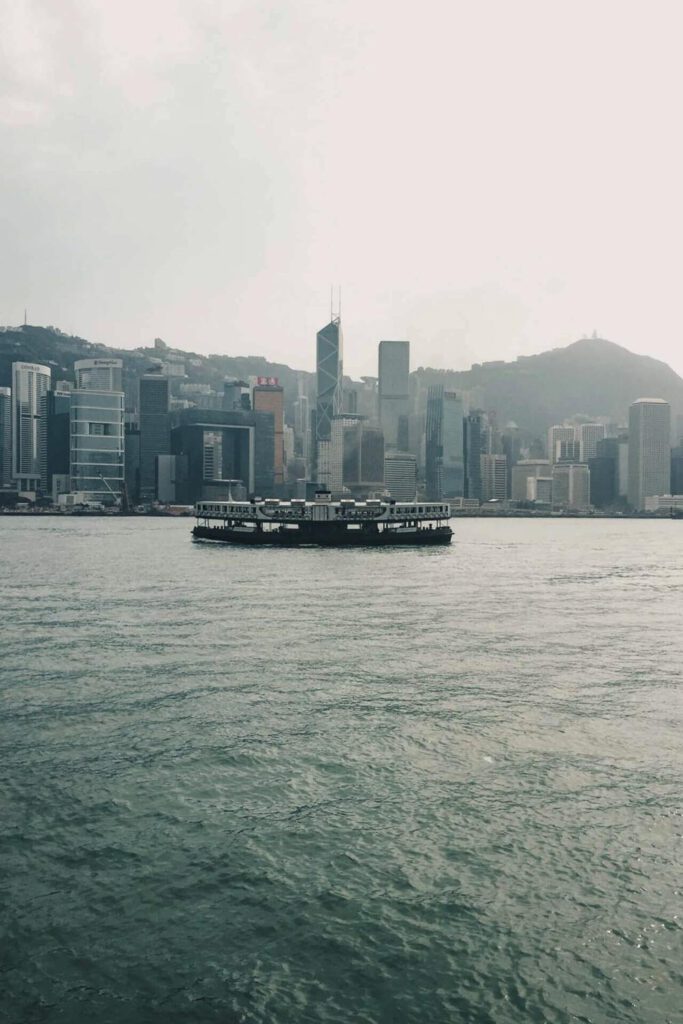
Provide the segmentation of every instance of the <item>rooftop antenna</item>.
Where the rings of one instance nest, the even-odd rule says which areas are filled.
[[[27,326],[27,311],[25,307],[24,314],[24,326]]]
[[[338,317],[340,321],[341,319],[341,285],[339,285],[338,288]]]
[[[331,322],[334,319],[333,314],[333,286],[331,283],[330,288],[330,318]]]

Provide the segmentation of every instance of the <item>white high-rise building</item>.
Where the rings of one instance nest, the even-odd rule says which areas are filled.
[[[669,403],[664,400],[655,398],[642,398],[630,405],[628,449],[629,453],[628,502],[636,510],[645,510],[647,497],[669,494],[671,479],[671,455],[670,451],[671,411]]]
[[[335,494],[341,494],[343,490],[344,466],[344,431],[346,427],[355,426],[363,417],[348,415],[333,416],[331,423],[330,456],[330,467],[329,478],[326,482],[321,479],[319,470],[317,480],[321,483],[325,482],[331,491]]]
[[[414,502],[416,495],[416,485],[417,477],[415,456],[411,453],[394,450],[385,451],[384,460],[384,484],[391,497],[397,501]]]
[[[551,465],[558,461],[560,457],[560,451],[559,446],[561,442],[573,442],[575,437],[574,427],[563,425],[554,425],[549,428],[548,433],[547,450],[548,460]]]
[[[121,389],[122,361],[117,359],[105,360],[82,360],[75,363],[76,387],[71,394],[70,444],[71,490],[83,495],[87,501],[107,503],[119,498],[123,490],[125,475],[124,444],[124,394]]]
[[[86,359],[77,361],[74,365],[74,369],[77,389],[113,392],[123,392],[122,373],[123,365],[121,359],[112,358],[110,359]]]
[[[498,454],[482,454],[480,458],[481,476],[481,498],[483,502],[494,500],[504,501],[507,497],[507,456]]]
[[[599,441],[605,438],[606,434],[606,429],[604,424],[600,423],[588,423],[579,425],[576,430],[576,438],[579,442],[579,461],[587,464],[589,459],[597,457],[597,446]]]
[[[18,362],[12,364],[12,477],[20,491],[47,491],[47,397],[51,380],[51,368],[37,364]]]
[[[554,507],[583,511],[590,509],[590,472],[587,465],[574,463],[559,463],[552,467],[552,502]]]
[[[511,500],[519,502],[528,501],[528,480],[540,477],[548,477],[551,473],[551,464],[549,460],[521,460],[511,469]]]

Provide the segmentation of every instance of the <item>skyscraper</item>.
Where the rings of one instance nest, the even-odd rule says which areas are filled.
[[[76,388],[71,392],[70,421],[70,471],[72,492],[83,493],[88,501],[108,503],[121,497],[125,476],[124,441],[124,394],[122,388],[122,361],[117,359],[105,360],[81,360],[75,363]]]
[[[172,454],[176,456],[176,500],[185,505],[201,500],[228,498],[230,493],[237,494],[240,488],[251,495],[256,494],[266,497],[273,494],[274,427],[272,413],[249,410],[202,410],[194,408],[173,413],[171,437]],[[241,487],[233,490],[236,481]]]
[[[557,463],[552,469],[552,502],[554,507],[583,511],[590,508],[590,473],[587,465],[574,463]]]
[[[0,488],[9,488],[11,484],[12,442],[12,432],[11,389],[7,387],[0,387]]]
[[[47,491],[47,394],[50,388],[51,374],[49,367],[37,364],[19,362],[12,365],[12,476],[19,490],[30,491]]]
[[[575,434],[574,427],[562,425],[555,425],[550,427],[548,431],[547,452],[548,459],[551,465],[558,461],[559,457],[559,452],[558,447],[560,442],[573,442],[575,438]]]
[[[406,341],[380,341],[378,351],[378,387],[379,419],[384,432],[386,447],[406,450],[409,446],[410,380],[409,366],[410,356],[410,343]]]
[[[426,485],[427,495],[430,500],[463,496],[464,484],[463,402],[454,392],[446,392],[441,385],[429,387],[427,403],[426,438]]]
[[[69,381],[56,381],[54,388],[47,394],[47,454],[48,488],[54,502],[56,502],[59,494],[67,492],[71,489],[70,480],[70,421],[72,386]]]
[[[608,508],[614,505],[618,500],[618,474],[619,442],[617,438],[610,437],[600,440],[597,445],[597,454],[589,460],[590,480],[590,503],[596,508]]]
[[[344,474],[345,440],[347,428],[352,428],[362,423],[364,418],[349,414],[342,414],[332,417],[331,434],[329,452],[329,478],[322,481],[335,494],[341,494],[345,483]]]
[[[549,460],[541,459],[520,460],[513,468],[511,474],[511,500],[519,502],[527,502],[529,492],[528,481],[532,479],[549,477],[551,473],[551,464]]]
[[[579,461],[587,464],[590,459],[596,457],[598,442],[605,438],[605,425],[601,423],[585,423],[578,426],[576,430],[576,438],[579,442]]]
[[[671,495],[683,495],[683,444],[679,444],[671,450]]]
[[[628,502],[635,510],[645,510],[645,498],[670,493],[670,448],[671,414],[670,404],[661,399],[642,398],[633,403],[629,410],[629,455]]]
[[[123,364],[121,359],[114,358],[106,359],[97,358],[80,360],[74,364],[74,370],[77,389],[110,392],[123,392],[122,376],[123,372]]]
[[[381,427],[369,424],[360,418],[354,423],[348,424],[344,427],[343,438],[343,482],[355,496],[364,497],[371,491],[381,490],[384,486],[384,461],[385,445],[383,432]]]
[[[317,385],[316,418],[316,441],[330,441],[332,417],[341,413],[342,409],[343,345],[343,338],[340,318],[335,318],[317,333],[316,354]]]
[[[481,500],[485,502],[493,500],[504,501],[507,497],[507,456],[498,454],[481,454]]]
[[[156,499],[156,455],[170,454],[169,396],[169,380],[158,370],[151,370],[141,377],[139,389],[140,463],[140,501],[151,502]]]
[[[481,465],[483,422],[484,415],[480,410],[474,410],[464,420],[464,496],[470,498],[481,500],[482,483],[481,478]]]
[[[280,493],[284,483],[284,390],[278,383],[263,383],[264,378],[258,378],[252,393],[252,406],[254,411],[272,414],[274,423],[274,479],[273,483],[276,495]]]

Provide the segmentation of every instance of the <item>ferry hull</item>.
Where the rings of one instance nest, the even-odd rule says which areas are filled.
[[[309,524],[296,530],[243,530],[221,527],[194,526],[193,535],[194,539],[249,546],[261,545],[290,547],[311,546],[340,547],[376,547],[445,545],[451,543],[452,531],[449,526],[439,526],[432,529],[420,529],[408,531],[394,529],[374,530],[361,529],[350,530],[343,526]]]

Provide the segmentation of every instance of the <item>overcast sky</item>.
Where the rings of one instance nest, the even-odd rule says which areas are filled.
[[[683,171],[681,149],[682,5],[661,0],[425,0],[418,4],[397,0],[249,0],[0,0],[0,324],[28,320],[127,348],[161,337],[172,345],[208,353],[261,354],[305,369],[314,366],[314,331],[329,318],[329,283],[341,284],[346,373],[374,373],[379,339],[411,339],[413,364],[466,368],[475,360],[515,357],[568,343],[594,331],[634,350],[664,359],[683,374],[683,303],[680,298]]]

